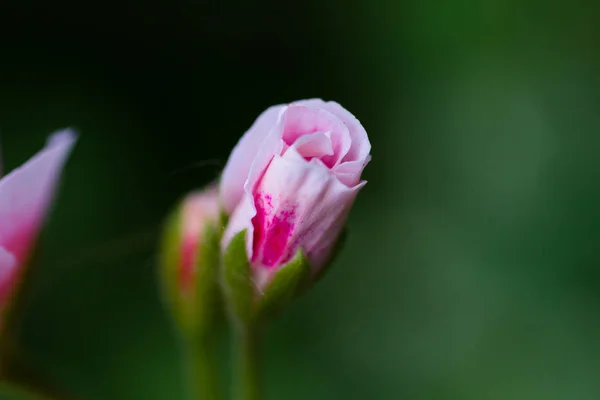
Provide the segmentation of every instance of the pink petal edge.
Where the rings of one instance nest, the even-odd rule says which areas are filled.
[[[77,134],[73,130],[67,129],[52,134],[48,139],[45,147],[25,163],[12,171],[0,180],[0,246],[15,256],[18,264],[23,262],[30,247],[31,243],[35,239],[52,200],[55,187],[67,158],[77,139]]]
[[[256,155],[263,146],[272,129],[277,123],[282,109],[284,109],[286,105],[276,105],[269,108],[259,115],[252,125],[238,141],[231,153],[221,176],[220,191],[221,200],[223,207],[227,213],[231,213],[243,195],[243,188]]]

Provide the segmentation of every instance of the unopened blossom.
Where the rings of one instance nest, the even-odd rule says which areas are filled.
[[[160,253],[161,277],[164,299],[181,331],[189,338],[196,338],[210,331],[217,311],[218,293],[219,242],[221,231],[219,224],[220,209],[218,192],[216,186],[211,186],[206,189],[195,191],[187,195],[175,208],[165,226]]]
[[[215,186],[206,190],[194,192],[185,197],[183,202],[180,217],[180,232],[181,236],[179,244],[180,248],[179,267],[179,284],[183,292],[193,290],[196,281],[198,270],[197,262],[201,255],[202,247],[206,240],[206,229],[208,225],[216,226],[219,215],[219,203],[218,192]]]
[[[256,285],[263,288],[279,269],[292,259],[300,249],[311,264],[313,276],[326,264],[358,193],[366,182],[361,180],[361,173],[369,161],[371,147],[366,131],[356,117],[337,103],[311,99],[272,107],[263,112],[240,140],[232,152],[222,175],[220,189],[221,201],[226,212],[231,216],[222,240],[224,250],[237,233],[246,230],[246,250]]]

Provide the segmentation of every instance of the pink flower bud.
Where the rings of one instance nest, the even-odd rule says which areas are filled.
[[[195,286],[197,270],[196,265],[201,245],[205,240],[204,236],[208,224],[216,226],[218,222],[220,208],[217,187],[212,187],[204,191],[195,192],[187,196],[183,201],[181,213],[181,234],[179,266],[179,282],[181,290],[185,292],[192,290]]]
[[[225,212],[232,213],[222,241],[222,248],[226,247],[236,233],[247,228],[246,249],[252,267],[255,281],[260,287],[270,280],[274,273],[301,249],[310,262],[314,274],[324,266],[343,227],[350,209],[358,192],[367,182],[360,180],[361,173],[370,159],[370,144],[366,131],[355,117],[337,103],[313,99],[272,107],[263,112],[234,148],[223,173],[221,183],[221,196]]]
[[[219,299],[218,288],[219,244],[222,229],[219,225],[220,209],[218,192],[215,186],[187,195],[166,222],[160,252],[160,279],[165,303],[179,328],[189,339],[210,331],[215,317],[218,313],[216,305]]]
[[[46,147],[23,165],[0,179],[0,310],[4,307],[13,290],[22,268],[26,263],[39,232],[52,200],[53,194],[64,164],[76,140],[75,133],[69,130],[65,130],[54,134],[48,140]]]

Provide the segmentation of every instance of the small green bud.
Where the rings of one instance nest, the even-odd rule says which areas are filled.
[[[167,221],[163,235],[160,258],[160,278],[162,285],[164,299],[178,326],[186,336],[194,338],[211,330],[220,309],[218,279],[219,253],[219,243],[221,234],[219,201],[216,189],[212,188],[188,195]]]

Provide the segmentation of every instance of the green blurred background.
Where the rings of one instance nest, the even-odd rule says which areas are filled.
[[[372,138],[373,159],[364,176],[369,181],[351,214],[349,243],[331,274],[271,327],[265,345],[267,399],[505,399],[600,399],[600,276],[598,246],[600,227],[600,30],[598,1],[412,1],[308,0],[300,2],[230,0],[226,2],[189,0],[166,2],[78,2],[4,1],[0,7],[0,126],[6,168],[13,169],[39,149],[50,132],[70,125],[78,129],[81,137],[67,167],[59,197],[45,234],[38,273],[21,333],[31,364],[82,400],[176,400],[185,398],[180,355],[173,330],[160,305],[155,279],[154,242],[164,216],[182,195],[216,178],[235,142],[261,111],[271,105],[314,96],[340,102],[361,120]],[[231,359],[227,340],[223,338],[223,361]]]

